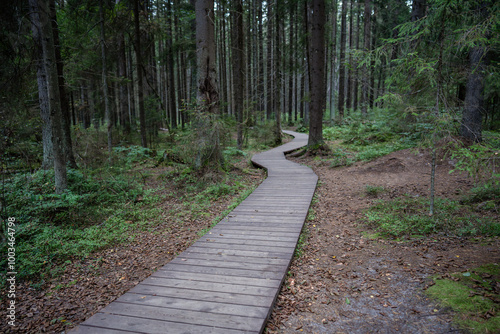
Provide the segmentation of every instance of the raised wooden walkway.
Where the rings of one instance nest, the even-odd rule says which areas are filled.
[[[254,163],[268,170],[268,178],[234,210],[211,230],[185,251],[145,280],[74,329],[73,333],[193,333],[205,334],[212,333],[262,333],[294,253],[316,187],[317,177],[310,168],[285,160],[284,153],[307,145],[307,135],[284,131],[296,137],[292,142],[257,155],[252,159]]]

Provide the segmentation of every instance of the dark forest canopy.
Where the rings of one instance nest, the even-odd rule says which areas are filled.
[[[93,0],[24,0],[2,2],[0,40],[0,113],[2,137],[1,147],[7,156],[26,155],[27,147],[19,148],[16,143],[31,138],[30,150],[44,150],[43,161],[34,161],[48,169],[57,155],[74,168],[77,163],[72,152],[72,135],[91,126],[107,134],[109,150],[120,141],[127,141],[147,147],[153,143],[160,129],[194,128],[200,131],[199,145],[219,146],[216,131],[203,131],[219,126],[213,115],[206,119],[206,114],[229,116],[238,124],[238,146],[243,145],[245,129],[259,122],[275,122],[275,143],[281,142],[280,125],[299,124],[316,129],[324,121],[334,124],[359,111],[365,116],[378,109],[407,120],[420,117],[449,115],[456,133],[473,142],[481,141],[483,129],[498,129],[500,100],[499,49],[499,3],[495,1],[454,1],[432,0],[397,1],[356,0],[316,1],[290,0],[197,1]],[[50,32],[49,26],[43,26],[44,19],[51,21],[51,44],[42,43]],[[199,29],[205,14],[210,16],[211,27]],[[200,45],[206,45],[211,56],[201,53]],[[315,131],[315,146],[323,140]],[[322,16],[313,8],[325,8]],[[200,16],[195,10],[195,5],[200,6]]]

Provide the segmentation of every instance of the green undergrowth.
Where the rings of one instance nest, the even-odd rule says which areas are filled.
[[[146,190],[133,175],[109,168],[105,170],[84,171],[68,169],[68,190],[60,195],[53,194],[53,171],[39,171],[35,173],[16,175],[4,183],[2,199],[3,203],[2,218],[12,217],[16,219],[15,236],[17,278],[41,278],[50,277],[61,271],[65,262],[72,258],[82,258],[99,249],[134,238],[132,231],[151,223],[155,216],[155,205],[161,199],[151,190]],[[2,239],[1,252],[6,251],[7,244]],[[0,267],[5,268],[6,258],[0,259]]]
[[[367,223],[374,227],[380,235],[388,237],[401,238],[413,236],[422,236],[434,234],[455,235],[461,236],[484,235],[491,235],[496,236],[500,235],[500,222],[494,218],[487,215],[483,215],[476,211],[469,205],[463,204],[459,201],[440,198],[436,198],[434,215],[429,216],[429,203],[428,199],[406,195],[389,201],[380,200],[368,209],[365,213]]]
[[[6,224],[8,216],[16,219],[15,236],[17,280],[30,280],[35,286],[64,272],[65,267],[74,260],[86,258],[93,252],[126,242],[133,242],[137,234],[149,231],[175,233],[175,227],[190,221],[190,228],[201,228],[211,222],[208,217],[213,213],[213,202],[237,196],[237,200],[230,204],[225,213],[232,209],[254,189],[255,183],[242,177],[242,173],[254,174],[250,166],[242,169],[234,164],[245,165],[248,151],[238,150],[230,141],[223,152],[227,170],[194,170],[186,157],[189,152],[182,148],[189,146],[190,134],[179,131],[175,134],[170,134],[162,145],[156,145],[154,150],[135,146],[119,146],[114,148],[112,159],[106,163],[101,159],[94,164],[90,158],[84,162],[80,161],[82,167],[78,170],[68,169],[68,190],[60,195],[54,194],[54,171],[39,171],[32,173],[20,173],[10,176],[2,181],[0,192],[2,230],[0,244],[0,252],[7,254]],[[161,204],[170,198],[176,199],[180,206],[168,211]],[[5,275],[7,257],[0,257],[1,276]],[[253,149],[261,143],[252,141]],[[160,174],[155,167],[163,168]],[[5,279],[1,279],[1,284],[5,284]]]
[[[433,278],[435,284],[427,289],[426,293],[431,297],[437,300],[442,306],[451,308],[455,312],[454,321],[457,326],[472,333],[500,333],[500,297],[497,285],[500,279],[500,266],[496,263],[482,266],[465,272],[453,273],[449,275]]]
[[[353,113],[334,126],[326,127],[323,131],[323,138],[328,141],[332,152],[325,160],[330,163],[330,167],[349,166],[358,161],[368,161],[386,155],[395,151],[414,147],[418,145],[425,132],[429,129],[429,125],[425,123],[418,123],[410,128],[407,126],[402,126],[397,117],[386,110],[375,110],[371,115],[363,117],[360,113]]]

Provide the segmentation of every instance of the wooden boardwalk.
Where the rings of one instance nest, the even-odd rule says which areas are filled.
[[[252,159],[254,163],[268,170],[268,178],[236,208],[210,231],[180,255],[139,284],[74,329],[72,333],[193,333],[207,334],[212,333],[261,333],[264,329],[294,253],[316,187],[317,177],[310,168],[286,160],[283,153],[295,150],[307,144],[307,135],[284,131],[296,137],[292,142],[257,155]]]

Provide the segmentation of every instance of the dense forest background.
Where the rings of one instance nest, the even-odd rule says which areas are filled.
[[[500,159],[500,2],[492,0],[168,0],[20,0],[0,2],[0,209],[1,225],[0,252],[12,255],[0,257],[0,287],[5,287],[7,266],[15,266],[21,330],[62,331],[78,323],[189,246],[241,202],[265,176],[250,164],[251,155],[290,140],[280,132],[284,127],[310,134],[307,148],[293,154],[320,171],[323,185],[306,220],[315,226],[348,226],[342,215],[356,211],[350,205],[358,202],[354,234],[395,241],[393,251],[398,254],[400,241],[428,239],[443,249],[461,244],[465,237],[477,237],[477,244],[495,244],[500,234]],[[387,186],[373,169],[381,166],[390,172],[395,160],[411,164],[399,185]],[[341,233],[335,230],[328,242],[315,242],[319,250],[337,246]],[[498,314],[498,291],[488,287],[487,295],[496,291],[496,304],[470,314]],[[368,166],[375,176],[366,182],[357,179],[362,166]],[[301,257],[308,234],[305,228],[295,255]],[[350,193],[341,189],[351,176],[356,182]],[[463,251],[478,255],[483,248],[468,245]],[[394,160],[370,161],[392,153]],[[489,277],[499,278],[498,263]],[[466,304],[471,300],[468,288],[464,289]],[[345,250],[332,250],[333,260]],[[33,311],[33,306],[49,313]]]
[[[499,3],[495,1],[393,0],[312,1],[294,0],[183,1],[109,0],[27,0],[1,3],[0,54],[0,117],[2,173],[1,218],[16,216],[20,224],[20,238],[39,241],[54,233],[46,223],[88,227],[108,217],[114,205],[139,201],[145,194],[131,181],[130,168],[141,159],[153,159],[155,166],[169,163],[177,168],[164,178],[189,183],[212,170],[229,170],[227,161],[249,149],[259,150],[282,142],[281,127],[291,126],[310,133],[309,152],[329,155],[339,166],[355,161],[342,150],[330,151],[323,141],[344,138],[346,143],[361,147],[376,142],[377,150],[365,155],[366,160],[399,149],[417,146],[431,147],[434,167],[437,148],[453,143],[459,167],[480,179],[479,167],[493,168],[486,178],[498,186],[497,162],[500,97],[499,48]],[[26,276],[36,273],[48,259],[41,255],[37,263],[26,264]],[[95,208],[101,203],[115,203],[102,212]],[[147,177],[136,171],[133,180],[144,181]]]

